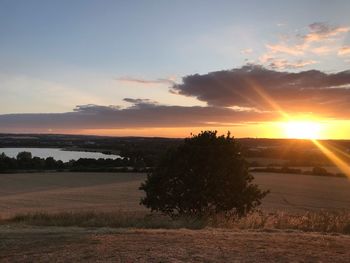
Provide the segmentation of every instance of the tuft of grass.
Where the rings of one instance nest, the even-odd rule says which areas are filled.
[[[321,211],[307,212],[303,214],[291,214],[283,212],[268,213],[264,213],[260,211],[255,211],[243,217],[239,217],[234,215],[229,216],[221,215],[216,215],[205,218],[191,218],[179,217],[174,219],[160,214],[152,214],[125,212],[68,212],[52,213],[40,212],[23,214],[19,214],[11,218],[5,219],[0,219],[0,224],[19,224],[41,226],[56,226],[101,227],[124,228],[161,229],[177,229],[181,228],[196,229],[201,229],[207,227],[233,229],[266,229],[297,230],[307,232],[316,232],[335,233],[350,234],[350,211]]]
[[[11,223],[41,226],[59,226],[64,227],[68,226],[89,227],[101,227],[124,228],[136,228],[157,229],[161,228],[170,229],[186,228],[193,229],[198,229],[203,228],[206,226],[203,220],[195,218],[183,218],[173,219],[167,216],[156,214],[152,214],[125,212],[95,212],[68,212],[52,213],[40,212],[21,214],[16,215],[12,218],[0,220],[0,224],[7,224]]]
[[[244,217],[240,217],[232,216],[228,217],[220,215],[216,215],[209,220],[209,225],[216,227],[239,229],[282,229],[286,230],[289,229],[310,232],[316,232],[337,233],[350,234],[350,211],[312,211],[301,214],[291,214],[283,212],[268,213],[264,213],[260,211],[255,211]]]

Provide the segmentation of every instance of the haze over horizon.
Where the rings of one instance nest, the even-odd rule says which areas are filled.
[[[5,0],[0,2],[0,133],[51,133],[138,136],[184,137],[204,129],[218,130],[221,134],[229,130],[236,137],[350,139],[350,32],[350,1],[193,1],[164,2],[160,1],[35,1],[26,2]]]

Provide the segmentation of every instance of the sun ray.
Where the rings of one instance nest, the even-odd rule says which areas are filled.
[[[286,112],[280,106],[271,96],[264,91],[264,88],[258,85],[251,80],[247,79],[245,80],[250,84],[249,86],[274,110],[280,114],[287,122],[284,123],[286,136],[290,138],[303,139],[310,139],[330,161],[334,163],[349,179],[350,177],[350,167],[348,163],[338,156],[335,152],[339,154],[344,157],[350,158],[350,155],[334,147],[326,146],[317,140],[321,134],[321,124],[317,122],[313,121],[307,120],[298,121],[292,120],[291,116]]]
[[[273,110],[277,111],[284,119],[289,119],[290,117],[280,106],[264,89],[261,85],[259,85],[252,80],[250,79],[246,79],[246,82],[250,84],[249,85],[265,102],[271,106]]]
[[[320,142],[314,139],[311,141],[320,149],[322,153],[326,155],[326,157],[336,165],[349,179],[350,177],[350,167],[348,163],[343,160],[332,151]]]

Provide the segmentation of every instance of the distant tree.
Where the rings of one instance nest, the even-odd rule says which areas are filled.
[[[37,157],[33,157],[31,160],[30,168],[37,169],[44,169],[44,165],[45,167],[44,163],[45,163],[44,159]]]
[[[312,172],[312,174],[316,175],[325,176],[329,175],[328,171],[324,168],[320,167],[313,167]]]
[[[57,163],[55,159],[52,157],[47,157],[44,162],[45,164],[45,168],[48,169],[52,169],[56,168],[57,164],[55,163]]]
[[[29,169],[33,168],[32,154],[29,152],[27,152],[23,151],[25,152],[20,152],[18,153],[16,158],[17,162],[17,167],[21,169]]]
[[[140,189],[146,192],[145,197],[141,199],[141,203],[153,211],[159,211],[174,217],[179,215],[192,216],[203,216],[221,212],[228,213],[236,213],[242,216],[261,204],[261,199],[269,192],[260,190],[257,185],[252,184],[253,176],[248,173],[246,162],[241,155],[240,146],[229,133],[225,136],[217,136],[217,131],[204,131],[199,134],[186,139],[183,144],[176,148],[167,151],[158,165],[153,172],[148,175],[146,181],[141,185]]]
[[[22,151],[24,152],[19,152],[17,155],[16,159],[19,161],[23,161],[26,162],[31,160],[32,159],[32,155],[31,152],[30,152]]]

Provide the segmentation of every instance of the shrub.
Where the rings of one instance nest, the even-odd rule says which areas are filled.
[[[145,191],[146,196],[141,199],[141,203],[153,211],[160,211],[173,217],[180,216],[204,216],[223,212],[227,214],[234,213],[242,216],[256,207],[261,204],[261,200],[267,193],[267,191],[261,191],[256,185],[251,183],[253,179],[252,175],[248,173],[246,162],[241,155],[240,146],[229,133],[225,136],[217,136],[217,131],[204,131],[199,134],[186,139],[183,144],[176,148],[168,151],[153,172],[148,175],[146,181],[141,185],[140,189]]]

